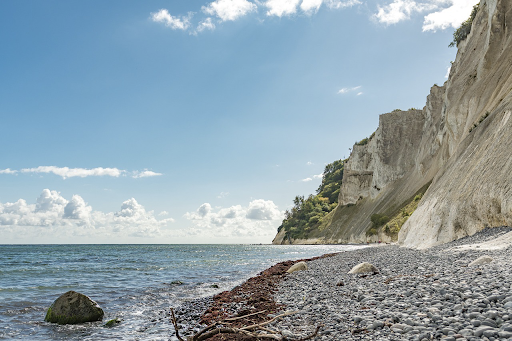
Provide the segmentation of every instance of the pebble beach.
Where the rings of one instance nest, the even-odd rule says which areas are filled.
[[[512,246],[492,250],[479,248],[478,244],[496,239],[512,230],[509,226],[483,230],[472,236],[426,250],[412,250],[392,245],[367,248],[339,254],[335,256],[308,262],[308,270],[293,273],[285,277],[274,296],[277,303],[285,304],[287,310],[299,312],[284,318],[273,326],[285,335],[306,335],[319,325],[323,325],[315,340],[459,340],[512,340]],[[347,274],[352,267],[362,262],[370,262],[380,271],[375,274]],[[483,256],[490,257],[491,262],[478,265],[469,264]]]
[[[270,319],[286,311],[295,313],[281,318],[267,326],[268,330],[277,331],[283,340],[298,340],[312,334],[319,327],[318,332],[311,340],[512,340],[512,246],[495,242],[506,238],[512,230],[509,226],[486,229],[472,236],[426,250],[414,250],[392,245],[381,245],[337,254],[333,256],[307,261],[307,270],[281,275],[274,289],[269,288],[273,305],[279,307],[279,311],[264,314],[258,322]],[[219,310],[225,311],[231,316],[237,316],[236,310],[243,309],[244,313],[251,312],[250,304],[241,307],[239,302],[224,302]],[[372,263],[379,271],[374,273],[347,274],[353,267],[363,262]],[[197,309],[188,310],[182,307],[182,317],[190,320],[190,311],[197,316]],[[251,338],[239,336],[230,339],[247,340]],[[480,264],[470,264],[479,259]],[[263,309],[263,305],[251,311]],[[227,339],[218,336],[214,340]],[[244,296],[252,296],[246,292]]]

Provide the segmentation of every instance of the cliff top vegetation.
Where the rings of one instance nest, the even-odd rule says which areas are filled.
[[[304,238],[313,227],[321,223],[323,217],[337,206],[338,202],[338,198],[343,176],[344,165],[347,160],[338,160],[325,166],[321,183],[316,192],[316,195],[310,195],[306,198],[303,196],[296,196],[294,200],[294,206],[285,212],[285,218],[277,230],[280,231],[284,228],[288,236],[292,238]]]

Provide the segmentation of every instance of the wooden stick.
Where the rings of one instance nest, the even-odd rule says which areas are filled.
[[[293,311],[289,312],[286,312],[282,314],[276,316],[270,320],[259,324],[255,324],[250,326],[247,326],[240,329],[244,330],[249,330],[263,326],[269,324],[282,317],[294,314],[300,312],[298,311]]]
[[[180,341],[186,341],[179,335],[179,331],[176,319],[173,308],[169,309],[171,310],[172,322],[174,326],[175,330],[176,336]]]
[[[261,311],[249,314],[242,316],[231,318],[226,318],[225,321],[233,321],[245,318],[251,316],[260,314],[264,312],[266,312],[266,310],[263,310]]]

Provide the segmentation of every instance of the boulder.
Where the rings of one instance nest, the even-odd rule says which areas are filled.
[[[308,268],[306,262],[302,261],[291,266],[286,272],[288,273],[292,273],[298,271],[307,270]]]
[[[482,256],[480,257],[469,264],[468,266],[477,266],[489,263],[495,260],[492,257],[488,256]]]
[[[371,273],[377,273],[378,271],[378,269],[373,265],[369,263],[365,262],[363,262],[353,267],[348,273],[348,274],[352,274]]]
[[[46,322],[62,324],[77,324],[87,322],[99,321],[103,319],[104,313],[100,306],[86,295],[74,291],[70,291],[65,293],[55,300],[48,310],[45,319]]]

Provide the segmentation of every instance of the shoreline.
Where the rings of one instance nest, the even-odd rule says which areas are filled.
[[[436,339],[451,340],[512,339],[512,270],[510,266],[512,258],[512,246],[502,245],[502,249],[479,249],[478,244],[490,241],[512,231],[510,227],[487,228],[474,235],[425,250],[416,250],[401,248],[395,245],[381,245],[307,259],[308,270],[283,275],[287,268],[300,260],[279,263],[232,289],[211,297],[200,312],[195,311],[196,325],[188,318],[189,330],[181,335],[190,335],[201,327],[197,322],[201,321],[203,326],[214,321],[265,310],[264,312],[238,321],[231,326],[239,327],[270,320],[282,311],[299,311],[292,315],[283,317],[267,326],[270,330],[278,331],[290,340],[311,335],[319,325],[320,329],[313,340],[427,340]],[[374,275],[352,275],[346,274],[353,266],[362,262],[370,262],[378,268],[379,273]],[[207,340],[250,340],[255,338],[224,334],[221,339],[218,335]],[[493,262],[476,266],[468,266],[471,262],[484,255],[492,257]],[[190,314],[183,312],[177,315],[179,323],[186,320],[181,318]]]

